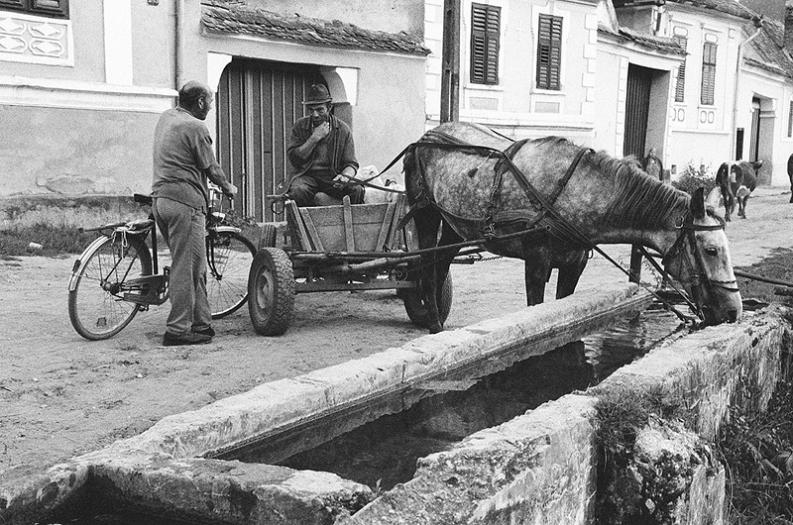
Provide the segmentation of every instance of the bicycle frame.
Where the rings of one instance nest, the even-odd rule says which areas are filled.
[[[160,305],[168,300],[168,272],[160,273],[158,263],[157,232],[156,222],[150,215],[149,219],[120,223],[109,224],[96,228],[86,229],[82,231],[98,231],[107,238],[119,235],[125,236],[130,235],[139,236],[146,247],[146,237],[150,237],[150,250],[153,274],[131,279],[127,279],[128,268],[116,283],[102,283],[102,288],[122,300],[138,304],[145,308],[151,305]],[[81,266],[87,262],[82,255],[74,263],[68,288],[70,292],[76,290],[78,285]],[[98,237],[84,250],[83,254],[92,252],[96,245],[105,242],[104,238]],[[122,259],[120,259],[114,264],[118,265]]]

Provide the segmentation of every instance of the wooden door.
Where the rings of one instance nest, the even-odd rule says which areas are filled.
[[[317,67],[263,61],[234,59],[221,76],[217,99],[217,149],[219,162],[226,173],[241,190],[234,203],[237,211],[258,221],[275,221],[264,196],[283,192],[287,183],[288,161],[286,154],[287,143],[293,122],[304,115],[302,102],[311,83],[325,83]]]
[[[629,66],[627,84],[623,155],[634,155],[639,159],[643,159],[646,153],[645,148],[649,109],[650,95],[652,80],[652,70],[631,64]]]

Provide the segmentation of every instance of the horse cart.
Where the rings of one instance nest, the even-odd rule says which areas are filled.
[[[276,227],[270,223],[264,225],[259,249],[251,265],[248,283],[249,313],[256,333],[269,336],[284,334],[293,319],[296,294],[336,291],[373,290],[395,290],[398,297],[402,299],[408,316],[413,323],[423,327],[427,326],[426,312],[419,293],[420,255],[415,250],[413,224],[399,225],[406,209],[404,195],[399,195],[393,202],[351,205],[348,196],[338,205],[299,207],[292,200],[281,200],[286,218],[286,243],[276,247]],[[450,311],[452,296],[452,279],[448,277],[437,293],[439,315],[444,321]]]

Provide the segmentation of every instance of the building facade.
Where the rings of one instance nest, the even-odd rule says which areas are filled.
[[[215,136],[220,162],[241,190],[237,203],[245,214],[260,220],[271,218],[264,196],[279,191],[286,179],[285,141],[293,121],[303,115],[302,98],[310,83],[325,82],[333,96],[338,116],[352,124],[360,164],[382,166],[424,130],[424,70],[427,51],[423,46],[424,0],[374,0],[350,6],[346,2],[202,0],[104,0],[95,2],[23,0],[0,0],[0,108],[5,126],[0,127],[0,161],[8,170],[0,180],[0,196],[40,194],[60,196],[144,193],[150,189],[152,135],[159,113],[175,104],[176,89],[188,80],[200,80],[217,89],[216,111],[208,116],[207,125]]]

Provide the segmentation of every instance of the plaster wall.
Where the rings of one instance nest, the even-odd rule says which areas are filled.
[[[670,163],[686,163],[689,158],[702,157],[698,162],[717,165],[733,158],[734,150],[732,139],[734,116],[736,80],[736,65],[738,57],[738,47],[744,37],[738,21],[715,17],[703,17],[701,12],[678,10],[670,14],[671,26],[670,34],[687,37],[687,48],[684,102],[675,102],[671,96],[670,126],[672,147],[670,153]],[[714,105],[703,105],[701,100],[703,48],[706,42],[716,43],[717,48]],[[677,73],[676,69],[673,74],[674,78],[672,89],[675,88]],[[698,134],[693,143],[691,137]],[[751,100],[746,103],[750,110]],[[743,101],[739,101],[739,106],[743,106]]]
[[[761,173],[765,181],[773,186],[784,186],[789,184],[787,173],[787,159],[793,151],[793,138],[788,136],[788,126],[790,102],[793,98],[793,88],[781,82],[767,73],[755,69],[743,68],[739,91],[739,103],[735,126],[744,128],[744,159],[749,158],[750,146],[750,132],[752,120],[752,99],[759,98],[761,103],[761,141],[758,157],[764,161]]]
[[[13,106],[0,106],[0,165],[5,166],[0,195],[60,194],[64,195],[97,194],[130,195],[134,192],[149,193],[151,184],[151,147],[157,114],[141,112],[117,112]]]
[[[586,143],[591,142],[595,83],[594,79],[597,32],[596,5],[556,0],[527,2],[514,0],[484,0],[477,3],[501,7],[501,26],[499,50],[498,85],[475,84],[470,81],[471,0],[462,0],[461,5],[460,50],[460,119],[489,125],[517,138],[558,134]],[[561,87],[560,91],[536,89],[536,63],[538,22],[540,13],[563,17],[562,32]],[[439,121],[443,15],[443,0],[428,0],[425,29],[426,45],[433,51],[427,61],[427,94],[426,109],[429,126]]]

